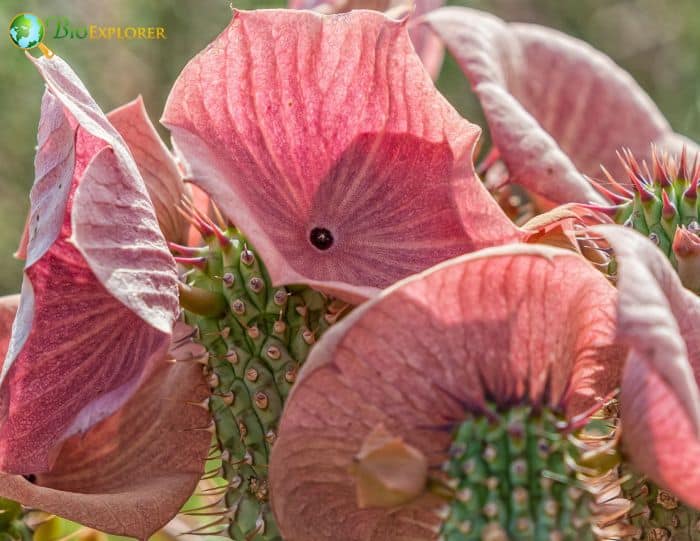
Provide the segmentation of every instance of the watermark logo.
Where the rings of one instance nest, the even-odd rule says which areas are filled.
[[[9,27],[9,33],[11,41],[16,47],[26,50],[31,49],[40,45],[45,35],[45,26],[42,20],[35,15],[30,13],[20,13],[11,20]]]
[[[8,31],[12,44],[25,51],[37,47],[46,55],[50,56],[50,50],[42,42],[45,36],[52,39],[107,40],[166,40],[167,36],[165,27],[159,26],[110,26],[91,24],[74,23],[66,17],[50,17],[43,20],[31,13],[20,13],[11,20]]]
[[[167,39],[166,31],[165,27],[157,26],[113,26],[90,24],[74,23],[66,17],[51,17],[47,19],[47,27],[50,33],[49,34],[52,39],[77,39],[100,40],[162,40]]]

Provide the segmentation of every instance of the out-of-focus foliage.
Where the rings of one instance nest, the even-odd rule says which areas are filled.
[[[107,26],[161,26],[166,28],[167,39],[160,41],[132,41],[72,39],[55,39],[55,23],[49,22],[45,43],[72,65],[103,109],[107,111],[141,94],[154,121],[159,118],[171,84],[188,59],[206,45],[229,21],[231,12],[228,0],[173,0],[157,2],[143,2],[136,0],[88,0],[74,1],[6,0],[0,4],[0,20],[8,23],[17,12],[32,12],[42,18],[65,17],[76,27],[92,24]],[[700,3],[696,0],[676,0],[672,3],[653,0],[472,0],[447,2],[488,10],[509,21],[525,21],[548,25],[583,39],[607,53],[632,74],[650,94],[670,120],[675,130],[700,140],[700,90],[698,71],[700,63]],[[33,158],[40,101],[43,86],[35,69],[6,37],[4,41],[0,63],[0,113],[3,129],[0,136],[0,294],[19,291],[22,264],[11,258],[21,233],[28,204],[28,192],[33,181]],[[483,119],[456,64],[449,57],[437,84],[464,116],[484,126]],[[236,0],[235,5],[241,9],[281,7],[286,3],[278,0]]]

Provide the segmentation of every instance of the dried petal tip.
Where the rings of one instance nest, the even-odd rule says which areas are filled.
[[[409,502],[423,493],[427,481],[428,465],[425,455],[419,450],[409,445],[400,437],[395,436],[386,430],[383,424],[378,424],[366,437],[359,452],[355,457],[351,470],[357,481],[356,491],[359,508],[376,507],[391,507]]]
[[[696,293],[700,293],[700,238],[693,229],[698,229],[698,222],[691,222],[687,228],[679,227],[676,231],[673,241],[672,248],[678,264],[678,273],[684,286]]]

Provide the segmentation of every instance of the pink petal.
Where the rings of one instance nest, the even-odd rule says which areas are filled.
[[[408,11],[413,11],[412,16],[416,19],[427,12],[437,9],[444,4],[444,0],[309,0],[289,0],[289,7],[293,9],[315,9],[322,13],[341,13],[359,9],[370,9],[384,12],[388,11],[402,13],[401,7]],[[426,69],[435,81],[442,66],[444,55],[444,47],[440,39],[424,26],[420,25],[411,27],[409,31],[415,50],[420,57]]]
[[[675,133],[668,133],[661,137],[657,142],[658,145],[673,155],[680,156],[681,152],[685,148],[689,156],[700,154],[700,145],[685,136]]]
[[[0,297],[0,371],[2,368],[2,364],[8,349],[12,327],[12,326],[19,303],[20,297],[19,295],[10,295],[6,296]]]
[[[431,468],[438,468],[446,459],[453,426],[465,418],[465,410],[479,411],[486,398],[505,407],[524,401],[566,408],[568,415],[579,414],[617,386],[623,352],[613,345],[614,331],[615,290],[600,273],[574,253],[543,246],[515,245],[486,250],[458,258],[405,280],[360,307],[323,337],[313,350],[287,402],[271,465],[272,504],[284,538],[290,541],[311,541],[334,538],[346,541],[434,539],[429,529],[439,521],[434,512],[445,503],[427,494],[398,509],[359,509],[356,499],[355,480],[347,470],[369,433],[382,423],[395,436],[427,456]]]
[[[678,227],[675,232],[672,247],[677,262],[678,274],[684,287],[700,295],[700,238],[697,233],[683,227]]]
[[[200,366],[195,363],[163,364],[121,410],[94,427],[84,436],[74,436],[67,440],[57,458],[55,468],[49,473],[37,476],[36,484],[29,483],[23,477],[0,474],[0,495],[109,533],[146,539],[174,516],[192,493],[202,474],[204,461],[209,449],[211,433],[205,429],[210,420],[205,409],[191,404],[202,400],[206,394],[206,385],[202,378]]]
[[[624,178],[623,170],[614,152],[626,146],[639,156],[648,154],[649,144],[669,135],[671,128],[655,105],[633,79],[606,56],[579,40],[550,29],[531,24],[508,24],[490,14],[470,9],[453,7],[434,11],[426,16],[427,21],[455,56],[469,79],[486,115],[492,137],[512,175],[512,180],[555,202],[601,202],[600,198],[579,173],[600,177],[599,165],[603,163],[617,178]]]
[[[274,283],[338,284],[351,295],[383,286],[455,255],[514,239],[521,235],[494,202],[475,175],[471,160],[479,129],[465,120],[439,95],[411,47],[405,24],[368,10],[324,17],[309,11],[269,10],[235,13],[232,23],[213,43],[186,66],[172,90],[162,121],[172,130],[173,139],[192,169],[194,179],[243,231],[262,254]],[[309,241],[313,228],[327,228],[334,237],[334,245],[322,252]]]
[[[636,469],[690,505],[700,508],[700,468],[697,463],[700,452],[700,442],[695,421],[688,414],[688,405],[678,391],[667,378],[643,353],[633,352],[629,359],[623,375],[623,384],[620,397],[624,449],[631,458]],[[664,342],[657,346],[663,348]]]
[[[0,470],[13,473],[39,473],[49,469],[63,441],[74,434],[82,432],[120,408],[162,359],[168,347],[172,325],[178,310],[176,269],[161,234],[143,182],[123,140],[112,127],[67,64],[56,56],[34,60],[48,87],[42,105],[36,161],[36,178],[31,197],[31,224],[21,302],[4,366],[0,388]]]
[[[109,113],[107,118],[125,140],[136,162],[154,206],[161,231],[167,240],[180,243],[186,240],[186,234],[189,229],[189,224],[177,210],[177,206],[181,203],[183,196],[188,195],[180,172],[172,155],[160,138],[146,111],[141,96]]]
[[[614,226],[601,226],[593,229],[605,236],[613,248],[619,267],[618,337],[631,348],[624,374],[621,397],[624,445],[639,470],[692,505],[700,506],[700,470],[695,467],[697,454],[700,449],[700,395],[697,384],[700,373],[700,337],[697,332],[697,322],[700,317],[700,299],[682,286],[679,279],[667,259],[651,241],[631,230]]]
[[[425,25],[416,25],[411,27],[409,31],[415,50],[420,57],[426,69],[433,79],[437,79],[443,64],[444,56],[444,46],[440,38],[433,33]],[[444,4],[444,0],[415,0],[415,10],[413,16],[416,19],[429,12],[439,8]]]

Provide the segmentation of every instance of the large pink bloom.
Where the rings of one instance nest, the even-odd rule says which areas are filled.
[[[616,178],[623,178],[624,171],[614,152],[626,147],[639,156],[646,155],[652,142],[672,151],[679,151],[682,144],[696,146],[692,142],[674,133],[660,111],[633,79],[606,56],[581,41],[551,29],[531,24],[506,23],[495,16],[471,9],[451,7],[439,9],[426,15],[427,23],[443,40],[462,67],[482,105],[494,143],[508,169],[511,180],[556,203],[577,202],[605,202],[585,180],[581,173],[597,177],[602,163]]]
[[[619,339],[629,345],[630,353],[625,367],[620,398],[623,442],[627,454],[637,469],[690,505],[700,508],[700,392],[700,333],[697,328],[700,317],[700,298],[684,288],[668,260],[654,244],[643,236],[627,229],[613,226],[600,226],[594,229],[604,235],[613,248],[619,268],[618,290]]]
[[[0,495],[99,529],[144,539],[169,521],[189,497],[200,477],[210,443],[209,416],[204,408],[193,405],[202,400],[207,390],[197,363],[174,362],[204,351],[190,344],[191,329],[179,324],[173,327],[178,308],[175,267],[158,226],[150,197],[180,198],[183,183],[168,165],[169,153],[157,139],[139,101],[128,105],[112,114],[138,158],[138,166],[122,138],[104,116],[70,68],[58,57],[34,60],[48,87],[42,103],[32,203],[23,249],[26,262],[22,296],[6,297],[0,305],[0,359],[4,358],[0,391],[0,472]],[[184,232],[166,211],[159,216],[162,227],[176,237]],[[148,191],[138,171],[149,179]],[[9,321],[15,319],[11,341]]]
[[[501,211],[475,176],[471,158],[480,129],[461,118],[437,91],[410,44],[405,21],[394,21],[372,10],[325,16],[309,11],[269,10],[235,13],[230,26],[184,68],[169,97],[162,121],[171,130],[173,139],[192,170],[194,182],[206,190],[262,254],[274,283],[308,283],[356,299],[449,257],[518,238],[520,234]]]
[[[167,250],[142,179],[124,141],[107,120],[70,68],[58,57],[34,60],[48,86],[42,104],[36,161],[36,179],[32,192],[22,299],[3,368],[0,389],[0,471],[29,474],[49,471],[64,440],[85,431],[120,408],[167,355],[173,323],[178,312],[177,277],[174,262]]]
[[[160,363],[151,377],[120,410],[82,435],[73,436],[66,441],[56,458],[54,468],[48,473],[24,477],[0,473],[0,497],[11,498],[31,507],[54,513],[93,528],[145,539],[169,521],[191,494],[201,476],[203,459],[210,445],[210,432],[201,429],[210,421],[206,411],[192,403],[205,398],[206,390],[199,367],[195,362]],[[0,359],[4,357],[9,342],[11,326],[19,303],[19,295],[0,298]],[[181,356],[187,349],[185,334],[176,332],[170,357]],[[177,331],[186,331],[183,325]]]
[[[489,249],[455,259],[403,281],[356,309],[348,318],[329,331],[314,348],[288,400],[271,464],[272,503],[283,537],[289,541],[341,540],[348,541],[434,539],[444,501],[427,492],[408,504],[390,508],[359,508],[356,496],[356,480],[348,470],[370,434],[383,427],[427,458],[429,467],[436,472],[447,459],[452,429],[471,412],[482,413],[488,400],[503,408],[525,403],[548,406],[571,417],[596,404],[617,386],[623,351],[614,345],[616,290],[582,258],[571,252],[543,246],[517,245]]]

